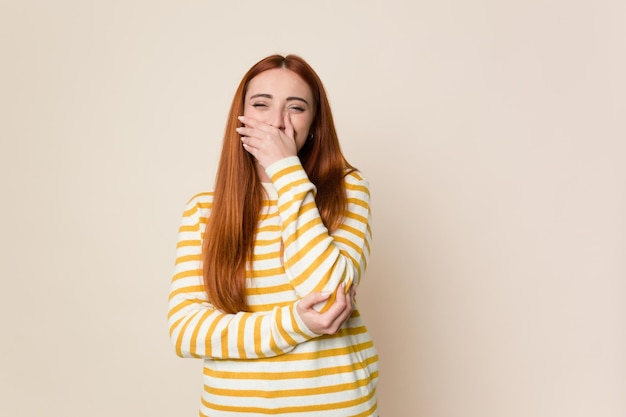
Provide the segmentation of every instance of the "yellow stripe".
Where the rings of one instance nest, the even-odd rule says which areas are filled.
[[[288,187],[291,188],[298,187],[304,184],[310,184],[310,180],[309,179],[305,177],[298,180],[289,182]],[[280,191],[285,191],[285,187],[282,187]],[[311,191],[306,191],[309,192]]]
[[[375,404],[367,410],[361,413],[355,415],[350,417],[366,417],[376,415],[374,414],[377,409],[377,403],[373,403]],[[375,394],[375,388],[374,386],[372,395],[369,396],[370,400]],[[376,371],[376,374],[375,378],[378,378],[378,374]],[[374,376],[372,376],[372,379],[374,379]]]
[[[203,257],[199,254],[195,254],[193,255],[187,255],[181,256],[176,258],[175,264],[177,265],[181,263],[195,261],[201,261]]]
[[[275,238],[273,239],[256,239],[255,242],[255,246],[268,246],[276,244],[278,241],[279,243],[279,238]]]
[[[277,201],[274,199],[263,199],[262,206],[264,207],[268,207],[273,205],[273,202]]]
[[[365,359],[363,362],[356,362],[350,365],[336,366],[306,370],[282,372],[242,372],[217,371],[205,367],[203,373],[208,377],[220,379],[244,379],[274,380],[278,377],[283,380],[290,379],[305,379],[322,377],[330,375],[343,374],[352,374],[355,369],[363,369],[373,363],[377,362],[378,358],[377,355]]]
[[[189,325],[195,314],[192,314],[183,325],[181,329],[177,338],[176,345],[176,351],[179,357],[184,355],[182,353],[183,339],[186,332],[186,329]]]
[[[344,213],[344,218],[346,218],[354,220],[362,224],[367,224],[368,220],[367,218],[358,214],[350,212],[346,212],[348,213]],[[339,226],[340,228],[344,225],[343,224]]]
[[[203,202],[197,201],[194,206],[184,211],[183,212],[183,216],[184,218],[188,218],[193,217],[197,213],[198,209],[211,209],[212,207],[212,201],[207,202]],[[204,195],[209,195],[213,193],[211,193],[204,193]],[[199,196],[195,196],[194,198],[198,197]]]
[[[228,322],[226,326],[222,328],[220,336],[221,352],[221,357],[223,358],[227,358],[230,356],[229,353],[229,329]],[[227,321],[233,320],[232,319],[232,318],[228,318]]]
[[[265,356],[262,351],[261,344],[262,337],[261,334],[261,328],[262,318],[263,317],[259,316],[255,318],[254,327],[254,346],[257,357],[261,358]]]
[[[296,277],[294,277],[293,282],[295,286],[300,285],[313,274],[326,259],[330,257],[333,253],[332,248],[320,254],[314,261],[312,261],[309,265],[303,272]],[[325,281],[330,277],[329,273],[332,273],[332,267],[320,281]]]
[[[205,311],[204,311],[192,334],[189,348],[190,352],[197,352],[197,339],[201,325],[209,316],[213,311],[211,310],[207,310]]]
[[[193,270],[188,270],[182,271],[176,274],[172,277],[172,282],[174,282],[180,279],[196,276],[202,276],[202,270],[196,269],[191,269]]]
[[[343,245],[351,247],[354,250],[358,252],[356,253],[360,253],[361,249],[361,248],[350,240],[342,237],[340,236],[334,235],[336,236],[333,236],[334,241]],[[342,250],[341,253],[347,255],[347,253],[346,252]]]
[[[198,208],[198,204],[196,202],[196,205],[195,205],[189,209],[184,211],[183,214],[183,218],[187,219],[188,218],[193,218],[197,212]]]
[[[276,318],[278,330],[282,338],[291,346],[296,346],[297,342],[292,338],[284,328],[283,326],[282,315],[282,309],[278,308],[277,311],[277,316]]]
[[[299,334],[304,338],[308,339],[309,335],[302,330],[299,326],[296,320],[295,315],[295,304],[292,304],[290,308],[290,312],[292,328],[295,332]]]
[[[208,394],[236,397],[242,397],[279,398],[303,396],[321,395],[353,390],[366,386],[371,383],[371,378],[363,378],[352,382],[333,385],[308,388],[304,388],[284,390],[277,390],[273,391],[261,390],[243,389],[239,390],[235,389],[227,389],[210,387],[205,385],[204,389]]]
[[[280,267],[260,270],[252,270],[246,269],[245,274],[246,278],[258,278],[273,277],[277,276],[284,274],[284,267]]]
[[[358,352],[373,347],[373,342],[370,340],[350,347],[328,349],[312,352],[295,353],[291,352],[289,354],[271,357],[256,359],[257,361],[270,362],[292,362],[310,360],[350,354],[352,352]],[[326,335],[319,337],[329,339],[333,338],[346,337],[346,335],[356,335],[366,333],[367,329],[363,326],[350,329],[342,329],[341,334],[331,335]],[[298,343],[285,332],[289,344],[293,346]]]
[[[293,193],[287,201],[282,204],[278,206],[278,211],[283,212],[295,205],[305,205],[314,202],[314,198],[309,199],[309,203],[306,203],[307,197],[311,192],[310,190],[306,190],[297,193]]]
[[[274,334],[270,332],[269,336],[270,348],[275,354],[276,355],[281,355],[284,353],[278,346],[275,339]]]
[[[184,319],[184,317],[182,317],[180,318],[170,326],[169,331],[169,335],[171,339],[175,330]]]
[[[205,356],[210,357],[214,356],[213,355],[212,350],[213,341],[210,336],[209,337],[205,337]],[[219,319],[219,317],[215,317],[217,318],[214,318],[208,330],[207,335],[213,335],[217,326]],[[221,313],[216,313],[219,314]]]
[[[349,355],[355,352],[359,352],[373,347],[373,341],[369,340],[364,342],[346,347],[328,349],[312,352],[295,353],[291,352],[285,355],[278,357],[271,357],[262,359],[265,362],[292,362],[316,360],[317,359]],[[363,333],[367,330],[363,328],[364,331],[359,333]]]
[[[309,254],[310,250],[328,238],[328,235],[324,234],[325,233],[321,233],[316,236],[312,238],[307,242],[305,246],[298,248],[297,252],[289,257],[289,265],[293,265],[304,258]],[[290,247],[288,245],[286,242],[286,247]],[[325,252],[330,250],[327,248]],[[316,264],[319,265],[319,262]],[[294,239],[288,239],[293,240]]]
[[[237,344],[240,359],[247,359],[247,355],[244,346],[246,323],[248,319],[251,315],[249,314],[244,314],[240,322],[238,331]]]
[[[170,300],[177,296],[177,295],[184,294],[191,294],[200,292],[204,292],[204,286],[199,285],[201,286],[189,286],[181,288],[175,290],[170,292],[169,299]]]
[[[363,185],[353,184],[349,183],[345,183],[345,186],[347,190],[363,192],[369,196],[370,195],[369,188]]]
[[[351,177],[354,178],[359,181],[363,181],[363,179],[361,176],[359,171],[354,169],[348,171],[345,175],[346,180]]]
[[[260,261],[277,259],[281,256],[279,251],[274,251],[276,252],[271,252],[264,254],[255,254],[253,257],[253,261]]]
[[[259,215],[259,225],[261,225],[268,220],[273,218],[278,217],[278,213],[276,209],[276,200],[269,201],[263,201],[263,209]],[[264,227],[268,227],[268,225],[263,225]]]
[[[184,308],[197,303],[197,301],[193,300],[185,299],[177,304],[176,306],[169,309],[168,314],[168,319],[172,317],[176,313]]]
[[[300,413],[317,411],[336,410],[357,406],[372,399],[375,393],[375,390],[371,390],[366,396],[347,401],[331,403],[318,403],[314,405],[309,405],[273,408],[270,409],[257,407],[246,407],[241,405],[231,406],[210,403],[203,398],[202,399],[203,405],[214,410],[228,411],[242,413],[253,413],[273,415],[288,413]],[[371,408],[375,409],[375,405]],[[366,416],[370,414],[362,414]]]
[[[179,233],[188,232],[195,232],[199,231],[199,224],[197,223],[193,225],[183,225],[178,228]]]
[[[267,312],[273,310],[274,307],[283,307],[288,305],[292,303],[294,301],[283,301],[281,302],[274,302],[270,304],[257,304],[249,305],[251,312]]]
[[[345,225],[345,224],[341,226],[341,230],[352,234],[358,238],[361,239],[365,239],[365,233],[362,231],[351,226]]]
[[[284,228],[291,224],[295,222],[305,213],[311,210],[317,210],[317,207],[314,201],[313,201],[300,205],[299,210],[291,214],[288,218],[284,220]],[[290,202],[284,205],[280,209],[282,213],[287,212],[290,207],[295,204],[301,204],[297,201],[295,202]]]
[[[308,231],[319,225],[323,225],[323,223],[319,217],[316,217],[305,223],[298,224],[297,231],[292,234],[287,238],[285,242],[285,246],[289,246],[300,236],[301,236]],[[319,232],[318,236],[326,237],[325,233]]]
[[[350,204],[360,206],[369,211],[369,204],[365,201],[361,199],[353,198],[348,198],[347,200],[348,204]]]
[[[284,168],[285,169],[280,170],[274,174],[271,178],[274,183],[280,178],[294,172],[299,171],[303,168],[299,165],[292,165],[292,166]]]
[[[192,197],[189,201],[191,201],[200,197],[212,197],[214,193],[213,191],[209,191],[205,192],[202,192],[198,193]]]
[[[196,247],[201,246],[201,241],[199,240],[183,240],[178,242],[176,248],[189,247]]]
[[[329,281],[333,271],[331,270],[327,271],[322,278],[318,283],[312,292],[318,292],[323,291]],[[324,305],[319,311],[320,313],[324,313],[330,309],[334,305],[336,298],[337,293],[335,290],[328,299]],[[345,282],[346,271],[344,270],[341,277],[340,276],[339,282]],[[348,287],[345,288],[348,289]]]
[[[257,230],[257,234],[258,233],[281,232],[281,228],[279,224],[275,224],[263,225],[259,224],[259,226]],[[278,211],[271,216],[272,217],[277,217],[278,215]]]
[[[268,295],[281,292],[289,291],[293,291],[293,286],[287,283],[283,284],[265,287],[246,288],[246,296],[259,295]]]

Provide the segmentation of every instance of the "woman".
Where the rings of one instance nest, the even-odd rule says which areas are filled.
[[[354,304],[355,292],[366,266],[371,235],[368,184],[341,154],[326,92],[317,74],[301,57],[274,55],[261,60],[248,71],[237,89],[228,118],[214,192],[198,194],[188,202],[179,231],[175,272],[171,285],[168,314],[171,338],[178,356],[204,358],[201,416],[262,416],[273,415],[338,417],[378,415],[375,391],[378,376],[377,353]]]

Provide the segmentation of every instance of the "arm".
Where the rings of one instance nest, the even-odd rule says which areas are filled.
[[[352,285],[358,285],[360,278],[366,267],[371,238],[369,196],[369,188],[367,182],[360,177],[358,173],[351,173],[345,177],[348,202],[347,212],[341,226],[331,234],[323,223],[315,203],[315,187],[309,180],[297,157],[288,157],[280,160],[267,167],[266,171],[278,191],[278,206],[283,225],[282,230],[284,245],[284,260],[286,272],[299,297],[318,291],[334,292],[343,282],[347,291]],[[333,303],[332,297],[327,306]]]
[[[189,202],[183,215],[177,244],[175,269],[170,288],[168,318],[170,336],[179,357],[207,357],[225,359],[248,359],[275,356],[288,352],[298,344],[318,336],[318,334],[309,329],[301,317],[303,306],[297,306],[300,300],[281,307],[274,307],[270,312],[226,314],[214,308],[207,298],[203,285],[201,251],[201,242],[205,221],[200,212],[211,207],[211,195],[203,194],[195,197]]]
[[[327,291],[333,293],[344,283],[345,292],[358,284],[369,255],[369,241],[371,237],[368,184],[356,172],[346,176],[346,185],[348,205],[343,224],[331,234],[323,224],[315,203],[315,187],[309,180],[296,154],[295,129],[291,121],[292,115],[286,112],[283,127],[276,127],[250,116],[242,116],[238,119],[245,125],[236,130],[242,137],[243,146],[265,170],[278,191],[279,214],[283,223],[284,261],[286,272],[299,298],[314,291]],[[334,296],[319,310],[333,309]]]

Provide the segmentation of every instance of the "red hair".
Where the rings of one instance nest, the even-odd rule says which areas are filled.
[[[246,263],[252,261],[258,217],[262,206],[264,191],[256,169],[254,157],[242,148],[240,135],[234,130],[242,124],[236,118],[242,114],[245,96],[249,82],[260,73],[274,68],[285,68],[297,74],[307,83],[313,94],[315,109],[315,116],[309,132],[313,137],[309,137],[299,152],[299,158],[310,180],[317,188],[316,203],[323,221],[329,231],[337,228],[342,220],[347,206],[344,176],[355,168],[350,165],[342,154],[335,128],[328,99],[321,80],[309,64],[296,55],[272,55],[258,62],[245,74],[234,96],[227,121],[215,185],[212,209],[203,240],[203,273],[205,290],[211,303],[218,309],[227,313],[249,310],[246,298],[245,271]]]

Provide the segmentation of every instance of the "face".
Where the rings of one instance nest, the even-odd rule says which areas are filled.
[[[244,100],[244,115],[278,128],[285,130],[285,115],[289,114],[291,122],[294,128],[294,137],[298,152],[302,147],[306,140],[315,115],[315,106],[311,90],[304,80],[295,73],[285,68],[278,68],[265,71],[250,80]]]

